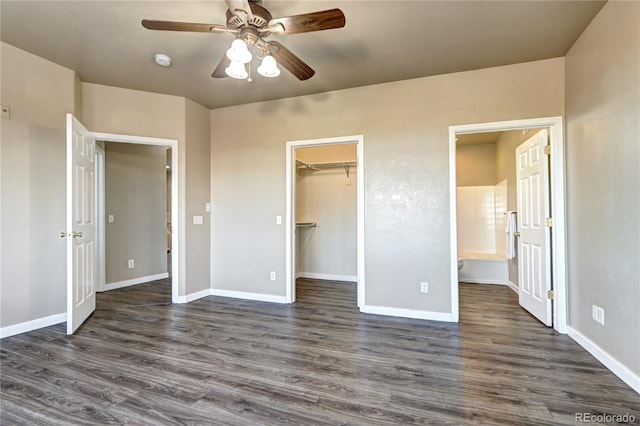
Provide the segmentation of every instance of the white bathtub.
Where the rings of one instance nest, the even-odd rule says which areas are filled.
[[[461,253],[457,256],[463,260],[463,267],[459,270],[458,277],[459,282],[490,284],[499,284],[508,285],[509,283],[507,258],[505,256],[496,254],[474,253]]]

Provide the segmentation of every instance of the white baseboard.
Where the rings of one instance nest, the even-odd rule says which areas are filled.
[[[215,289],[211,289],[211,295],[216,296],[226,297],[249,300],[286,304],[286,296],[279,296],[264,294],[243,292],[227,290]]]
[[[569,336],[592,355],[606,367],[638,393],[640,394],[640,377],[618,361],[589,339],[578,331],[569,326],[567,328]]]
[[[206,289],[198,292],[192,293],[185,296],[179,296],[175,299],[172,300],[173,303],[188,303],[199,299],[205,297],[212,295],[212,290],[210,289]]]
[[[508,286],[517,294],[519,294],[519,287],[517,285],[510,281],[508,281],[507,286]]]
[[[352,275],[342,275],[330,274],[318,273],[304,272],[300,272],[296,274],[296,278],[304,278],[325,280],[338,281],[357,282],[359,277]]]
[[[149,282],[168,278],[170,274],[166,273],[157,274],[143,277],[111,283],[106,283],[103,290],[107,291],[117,289],[125,287]]]
[[[453,322],[451,313],[432,312],[398,308],[364,305],[359,308],[361,312],[371,314],[399,317],[448,322]]]
[[[64,322],[66,322],[66,313],[60,313],[62,314],[57,314],[17,324],[0,328],[0,339],[46,327]]]

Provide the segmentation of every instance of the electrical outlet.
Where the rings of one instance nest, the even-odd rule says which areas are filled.
[[[599,320],[598,319],[598,307],[596,305],[592,305],[592,319],[595,321]]]
[[[421,282],[420,285],[420,291],[423,293],[428,293],[428,282]]]
[[[270,274],[270,280],[275,281],[276,279],[276,273],[275,271],[271,271]]]
[[[135,264],[134,259],[129,259],[128,262],[128,268],[131,269],[135,267]]]
[[[282,223],[282,216],[278,215],[277,217],[276,215],[276,225],[281,225]]]

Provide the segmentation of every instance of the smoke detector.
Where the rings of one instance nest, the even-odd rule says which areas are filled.
[[[171,64],[171,58],[165,54],[157,53],[154,57],[155,63],[161,66],[165,67],[169,67]]]

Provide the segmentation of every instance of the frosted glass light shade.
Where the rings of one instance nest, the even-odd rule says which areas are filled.
[[[225,69],[225,73],[229,76],[233,78],[240,79],[244,79],[248,78],[248,74],[243,63],[232,60],[229,66]]]
[[[252,58],[252,55],[249,51],[246,43],[241,39],[235,39],[232,43],[231,47],[227,50],[226,54],[228,58],[232,61],[238,62],[244,64],[250,62]]]
[[[272,56],[268,55],[263,58],[261,65],[257,69],[258,73],[263,76],[268,77],[276,77],[280,75],[280,71],[277,65],[276,61]]]

